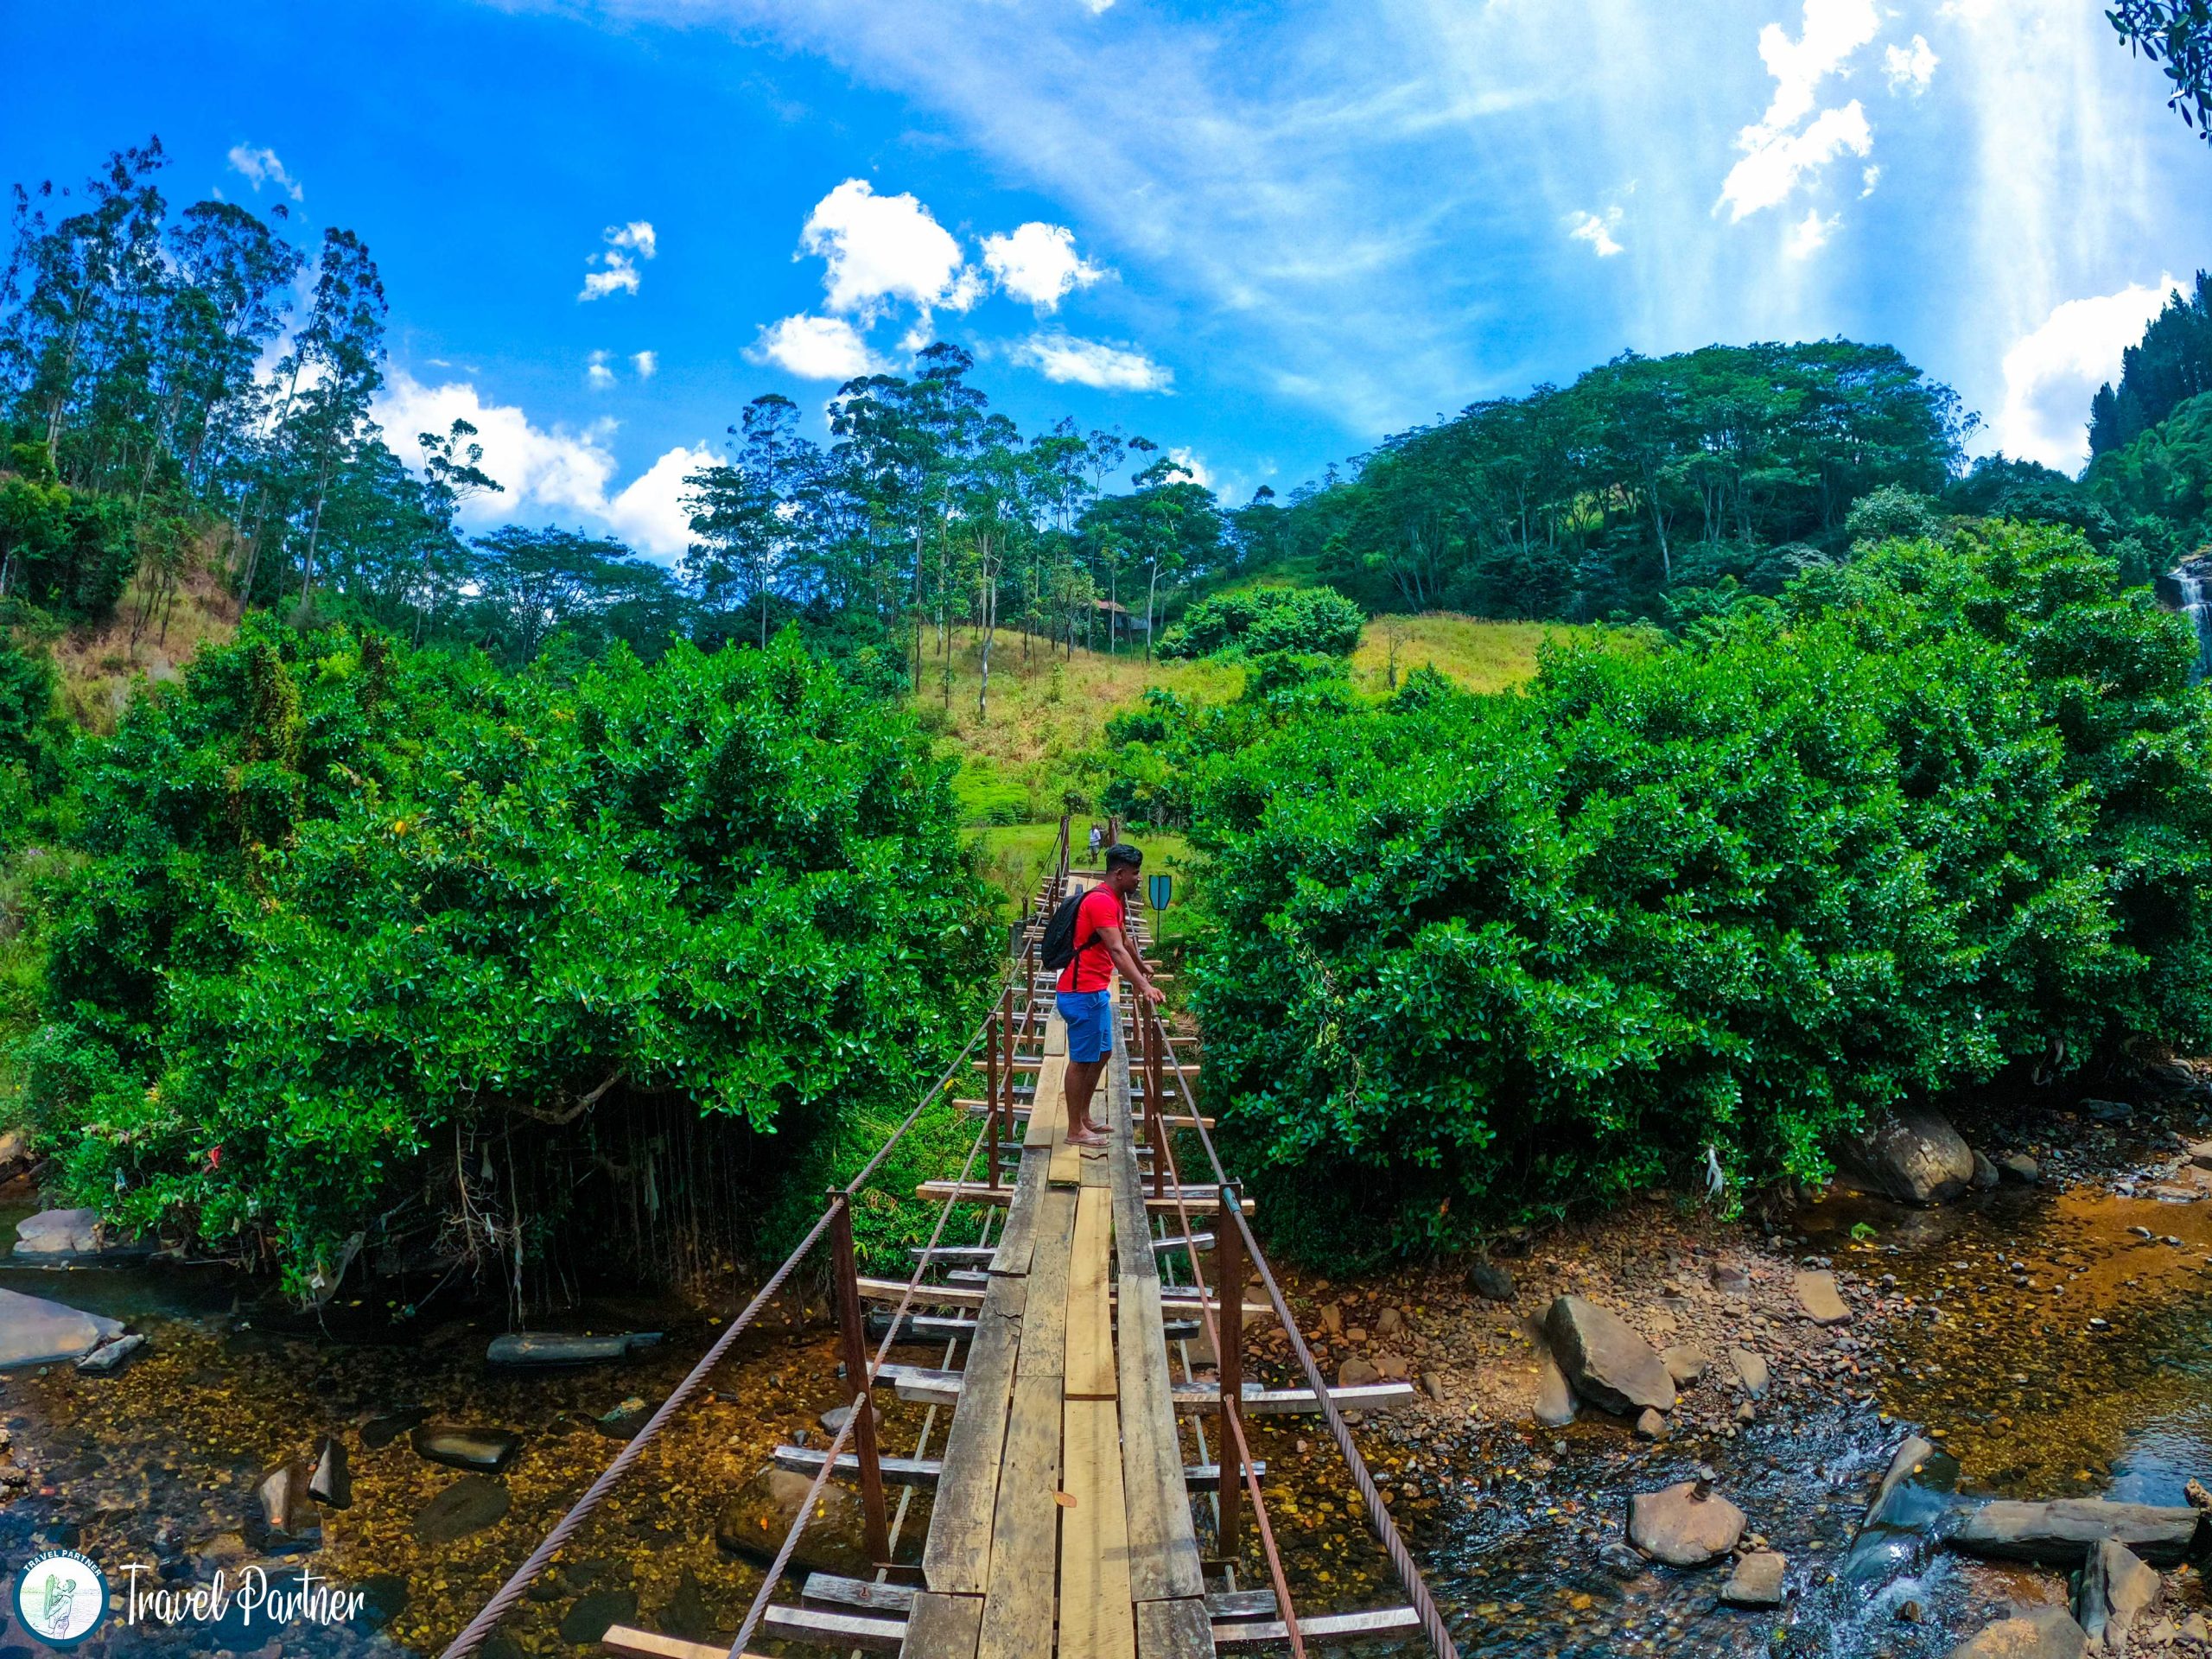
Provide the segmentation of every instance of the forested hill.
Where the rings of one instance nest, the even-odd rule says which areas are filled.
[[[1453,419],[1395,436],[1363,461],[1356,478],[1240,515],[1248,541],[1277,559],[1307,561],[1324,579],[1376,609],[1452,609],[1502,617],[1601,619],[1617,613],[1653,613],[1669,588],[1700,588],[1726,579],[1770,592],[1797,568],[1844,547],[1853,504],[1886,485],[1934,497],[1959,466],[1962,441],[1975,423],[1948,388],[1930,379],[1892,347],[1837,341],[1720,346],[1655,359],[1627,353],[1559,387],[1476,404]]]

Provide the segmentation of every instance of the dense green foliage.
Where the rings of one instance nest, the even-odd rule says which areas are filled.
[[[2212,393],[2178,404],[2161,423],[2139,434],[2124,447],[2097,456],[2085,475],[2088,486],[2114,516],[2135,525],[2146,536],[2164,533],[2162,551],[2175,557],[2196,550],[2212,536]]]
[[[1837,341],[1707,349],[1656,360],[1628,355],[1580,376],[1572,386],[1476,404],[1454,419],[1392,439],[1363,461],[1357,479],[1237,515],[1241,536],[1285,557],[1313,559],[1321,575],[1371,610],[1445,608],[1496,617],[1601,619],[1620,613],[1657,615],[1663,590],[1732,582],[1770,594],[1813,556],[1842,550],[1852,504],[1885,484],[1933,495],[1943,489],[1968,426],[1949,390],[1930,381],[1891,348]]]
[[[998,944],[957,843],[943,767],[887,706],[855,692],[787,635],[764,652],[673,650],[649,666],[618,650],[571,682],[407,650],[375,633],[298,633],[251,620],[236,644],[202,654],[181,684],[152,690],[86,760],[84,861],[54,891],[46,1014],[30,1049],[30,1103],[71,1192],[128,1220],[221,1241],[243,1233],[304,1274],[341,1239],[423,1182],[423,1165],[507,1124],[575,1124],[575,1135],[601,1134],[637,1101],[670,1097],[791,1141],[785,1160],[801,1159],[839,1119],[906,1109],[924,1065],[961,1036]],[[504,1214],[499,1186],[473,1202]]]
[[[1557,654],[1526,693],[1478,699],[1422,682],[1378,710],[1294,690],[1292,705],[1195,711],[1156,702],[1148,749],[1196,770],[1195,836],[1211,855],[1191,982],[1208,1040],[1207,1086],[1243,1166],[1255,1170],[1278,1225],[1335,1262],[1607,1202],[1656,1180],[1696,1180],[1708,1149],[1736,1183],[1821,1175],[1828,1138],[1889,1103],[1942,1095],[2024,1058],[2081,1059],[2128,1033],[2199,1044],[2212,1037],[2212,740],[2186,629],[2069,531],[1995,524],[1936,541],[1894,542],[1792,582],[1777,604],[1732,618],[1698,645]]]
[[[1165,632],[1159,643],[1160,654],[1171,658],[1192,658],[1221,654],[1253,655],[1286,652],[1314,655],[1348,656],[1357,647],[1365,618],[1359,607],[1330,588],[1297,588],[1260,587],[1211,596],[1191,605],[1177,624]]]
[[[2131,49],[2160,67],[2171,87],[2167,102],[2205,139],[2212,142],[2212,0],[2116,0],[2105,14]]]
[[[2172,414],[2183,402],[2212,391],[2212,276],[2200,270],[2189,296],[2174,290],[2139,343],[2123,350],[2120,381],[2101,386],[2092,401],[2089,442],[2092,458],[2121,449]]]

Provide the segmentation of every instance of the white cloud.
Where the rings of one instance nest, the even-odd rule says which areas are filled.
[[[1879,183],[1883,170],[1878,165],[1869,165],[1863,168],[1861,198],[1871,196]]]
[[[1784,253],[1792,259],[1805,259],[1825,245],[1840,223],[1840,214],[1823,217],[1815,210],[1808,212],[1804,219],[1791,227],[1784,241]]]
[[[1741,130],[1737,143],[1744,156],[1724,181],[1720,199],[1734,221],[1785,200],[1808,173],[1815,172],[1847,149],[1863,157],[1871,151],[1872,137],[1859,102],[1822,111],[1810,121],[1822,80],[1843,69],[1852,56],[1875,38],[1881,19],[1874,0],[1804,0],[1801,31],[1794,41],[1777,22],[1766,25],[1759,37],[1759,55],[1776,84],[1769,106],[1758,123]]]
[[[2133,284],[2114,293],[2068,301],[2055,307],[2038,327],[2013,343],[2003,358],[2004,401],[1990,430],[1997,446],[2008,454],[2031,459],[2071,473],[2088,459],[2086,422],[2090,400],[2098,385],[2118,378],[2124,349],[2137,343],[2176,283],[2169,273],[2153,285]]]
[[[757,341],[745,353],[753,362],[775,365],[803,378],[842,381],[879,372],[884,367],[853,325],[842,318],[798,315],[763,327]]]
[[[1190,447],[1173,447],[1167,452],[1168,459],[1193,482],[1204,487],[1213,488],[1216,480],[1214,474]]]
[[[291,178],[274,150],[266,147],[257,148],[238,144],[231,148],[227,154],[229,165],[249,181],[257,194],[265,181],[286,191],[295,201],[302,199],[302,189],[299,183]]]
[[[1034,221],[1020,225],[1012,234],[986,234],[982,242],[984,265],[1002,290],[1046,312],[1056,309],[1060,301],[1073,289],[1097,282],[1106,274],[1103,269],[1081,258],[1075,251],[1073,232],[1067,227]]]
[[[1748,152],[1732,169],[1723,185],[1721,202],[1730,207],[1732,221],[1739,221],[1751,213],[1782,204],[1809,174],[1815,174],[1847,150],[1863,158],[1872,152],[1872,135],[1860,103],[1855,99],[1841,108],[1825,111],[1799,133],[1773,135],[1746,147]],[[1760,130],[1745,129],[1746,137]]]
[[[561,427],[540,428],[518,406],[486,403],[474,385],[464,381],[425,386],[404,370],[394,370],[372,413],[399,454],[412,462],[420,457],[413,440],[418,432],[446,432],[456,417],[477,427],[485,471],[505,487],[464,501],[461,510],[463,530],[478,532],[504,521],[582,520],[619,536],[641,552],[667,563],[682,554],[690,537],[680,504],[683,475],[713,462],[713,452],[704,442],[671,448],[627,486],[613,489],[618,463],[607,446],[615,425],[603,419],[578,432]]]
[[[1908,48],[1890,44],[1883,54],[1885,76],[1891,92],[1905,91],[1916,97],[1927,90],[1940,60],[1924,37],[1916,33]]]
[[[1165,391],[1172,385],[1173,372],[1155,363],[1140,351],[1121,348],[1060,333],[1033,335],[1016,343],[1010,353],[1014,361],[1037,369],[1054,382],[1072,382],[1106,390]]]
[[[601,237],[609,246],[588,258],[584,284],[577,297],[581,302],[599,299],[619,291],[634,295],[639,290],[641,277],[637,258],[650,260],[657,257],[657,236],[652,224],[640,220],[606,227]]]
[[[608,353],[604,351],[594,351],[589,354],[586,373],[587,382],[593,390],[602,391],[612,387],[615,383],[616,376],[607,363]]]
[[[657,372],[658,365],[657,353],[650,349],[634,353],[630,359],[639,379],[649,379]]]
[[[1585,211],[1578,211],[1570,217],[1570,238],[1587,242],[1598,257],[1609,257],[1624,251],[1623,245],[1613,237],[1612,232],[1621,222],[1623,211],[1617,206],[1609,208],[1604,217]]]
[[[967,267],[960,245],[913,195],[877,196],[867,180],[849,179],[835,188],[812,209],[802,230],[801,251],[825,259],[824,283],[828,309],[872,322],[891,302],[906,302],[927,311],[940,307],[963,311],[982,296],[982,279]]]

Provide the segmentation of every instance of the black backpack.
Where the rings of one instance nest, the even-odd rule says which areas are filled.
[[[1057,972],[1067,967],[1077,953],[1075,937],[1080,905],[1086,893],[1079,891],[1064,899],[1049,920],[1039,944],[1039,964],[1047,970]]]

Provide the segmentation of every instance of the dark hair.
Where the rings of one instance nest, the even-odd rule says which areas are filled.
[[[1121,864],[1141,868],[1144,855],[1139,848],[1127,843],[1116,842],[1106,849],[1103,857],[1104,866],[1109,870]]]

